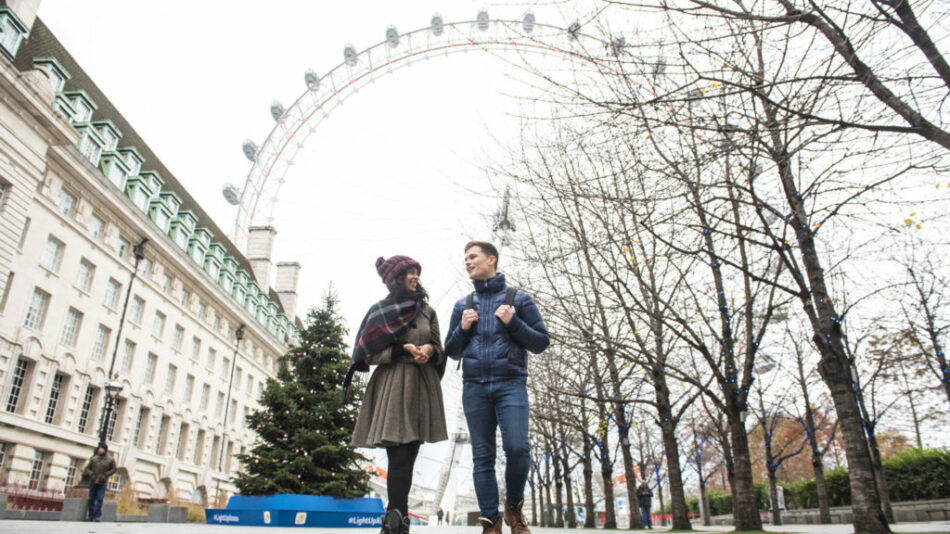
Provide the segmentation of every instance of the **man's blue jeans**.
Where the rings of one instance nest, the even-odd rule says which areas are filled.
[[[526,383],[522,378],[485,383],[466,382],[463,386],[463,406],[470,434],[473,454],[473,479],[481,516],[494,522],[499,519],[499,491],[495,473],[496,453],[496,429],[500,427],[506,460],[505,483],[507,500],[510,506],[518,506],[522,501],[530,467],[528,434],[529,418],[529,405]]]
[[[640,509],[641,519],[642,525],[646,528],[652,528],[651,506],[642,506],[641,504]]]
[[[106,490],[106,484],[93,484],[91,483],[89,487],[88,514],[90,521],[100,517],[104,498]]]

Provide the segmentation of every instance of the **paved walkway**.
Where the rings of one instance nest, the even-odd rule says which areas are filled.
[[[317,534],[378,534],[378,529],[312,529],[289,528],[221,526],[192,523],[180,524],[113,523],[29,521],[0,520],[0,534],[48,534],[126,534],[131,533],[156,534],[297,534],[308,531]],[[850,534],[854,531],[851,525],[788,525],[780,527],[765,527],[769,531],[791,532],[810,534]],[[903,533],[926,532],[950,532],[950,521],[943,522],[913,523],[898,524],[891,526],[894,532]],[[419,534],[479,534],[477,527],[413,527],[411,532]],[[533,532],[540,534],[576,534],[593,531],[562,529],[547,529],[533,528]],[[703,527],[701,531],[710,532],[728,532],[732,527]],[[595,532],[631,532],[629,531],[605,531],[599,530]],[[662,533],[663,529],[657,528],[657,532]]]

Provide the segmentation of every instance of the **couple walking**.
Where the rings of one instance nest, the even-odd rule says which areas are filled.
[[[465,245],[465,266],[475,291],[455,303],[444,346],[441,340],[436,312],[428,305],[428,295],[419,282],[421,264],[405,255],[377,259],[376,268],[390,294],[370,308],[360,327],[353,352],[350,374],[377,366],[367,386],[353,434],[352,444],[361,447],[385,447],[388,459],[388,504],[381,534],[405,534],[409,532],[408,501],[414,465],[421,443],[446,440],[447,435],[440,383],[448,358],[460,359],[463,372],[463,408],[470,433],[473,456],[473,477],[484,534],[502,533],[498,486],[495,474],[496,429],[500,428],[506,460],[504,517],[514,534],[530,533],[522,511],[524,490],[529,471],[527,367],[527,351],[540,354],[549,344],[549,336],[535,302],[527,293],[507,287],[504,274],[497,271],[499,253],[491,243],[474,241]]]

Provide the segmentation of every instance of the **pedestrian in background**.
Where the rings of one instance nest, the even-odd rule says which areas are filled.
[[[440,381],[445,369],[445,361],[436,313],[428,304],[428,294],[419,282],[421,264],[407,256],[394,256],[387,259],[380,257],[376,263],[377,272],[389,291],[388,296],[371,307],[359,328],[348,373],[344,383],[347,392],[355,371],[368,371],[371,364],[377,366],[366,387],[351,442],[356,447],[386,448],[388,461],[387,491],[388,503],[381,534],[405,534],[409,533],[408,498],[412,483],[413,468],[422,442],[436,442],[446,440],[447,434]]]
[[[496,454],[496,434],[500,427],[506,457],[504,519],[510,526],[512,534],[530,534],[523,512],[524,490],[529,471],[530,454],[528,437],[529,421],[529,407],[527,387],[527,352],[539,353],[548,347],[550,338],[536,304],[529,294],[507,287],[504,274],[497,272],[498,251],[491,243],[472,241],[465,245],[464,260],[466,270],[476,290],[455,303],[444,349],[450,357],[461,360],[463,371],[463,408],[468,424],[473,456],[473,480],[481,514],[479,518],[484,534],[501,534],[503,518],[499,512],[499,491],[495,472]]]
[[[100,442],[95,452],[83,469],[82,476],[89,481],[88,516],[88,520],[98,522],[100,521],[102,507],[107,485],[110,478],[117,470],[114,459],[108,453],[108,447],[106,443]]]
[[[636,496],[638,500],[642,522],[642,523],[645,528],[652,529],[652,523],[651,510],[653,494],[646,481],[644,480],[636,491]]]
[[[440,508],[437,513],[438,525],[438,526],[442,526],[443,517],[444,515],[444,511]]]

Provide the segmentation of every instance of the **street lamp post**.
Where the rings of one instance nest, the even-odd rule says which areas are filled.
[[[107,377],[108,383],[106,387],[107,396],[101,420],[99,436],[100,442],[105,443],[113,411],[122,387],[116,380],[117,376],[114,372],[118,349],[132,287],[140,262],[145,258],[144,247],[149,238],[144,238],[133,247],[134,265],[130,277],[124,302],[119,321],[113,352]]]
[[[235,331],[235,346],[231,364],[230,374],[224,410],[221,447],[219,453],[217,471],[221,472],[223,468],[223,462],[228,438],[227,427],[230,409],[230,403],[234,374],[239,351],[240,343],[244,337],[245,324],[241,324]],[[216,485],[216,501],[220,495],[220,475]]]

